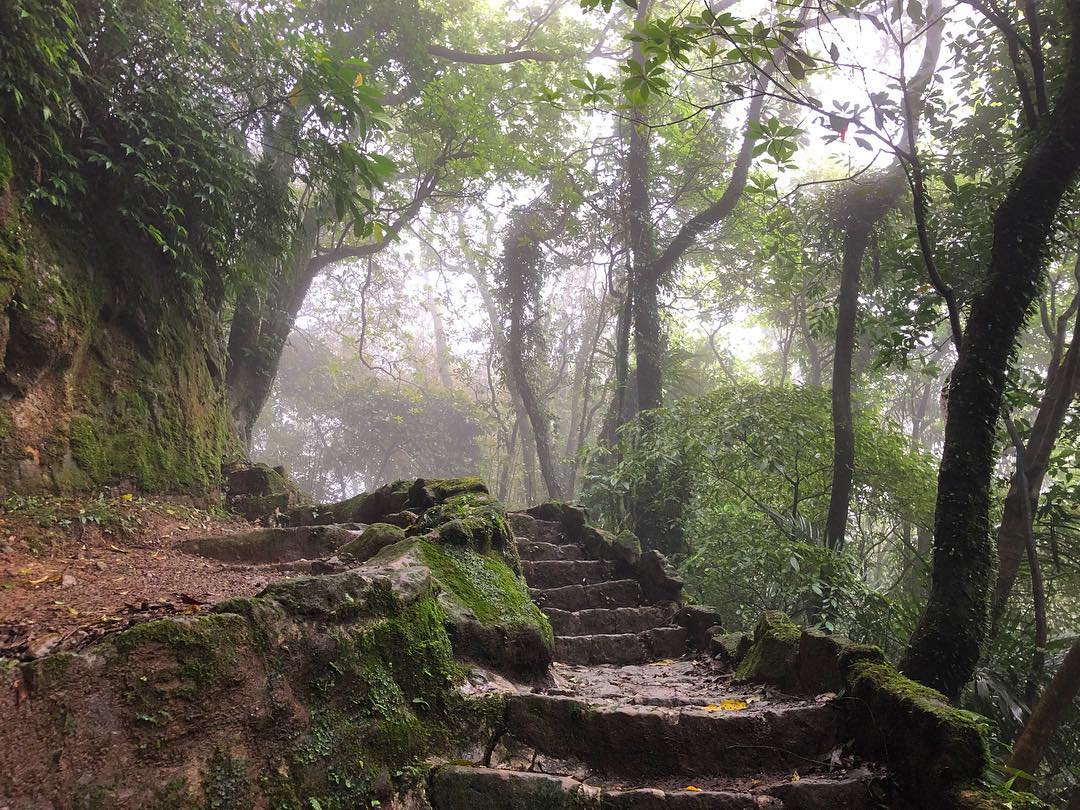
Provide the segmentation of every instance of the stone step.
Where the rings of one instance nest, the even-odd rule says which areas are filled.
[[[674,606],[645,606],[641,607],[625,607],[609,609],[588,609],[576,611],[566,611],[549,607],[544,610],[556,635],[563,636],[634,633],[670,625],[675,611]]]
[[[637,634],[606,634],[604,635],[556,636],[554,640],[554,660],[561,663],[578,665],[605,664],[621,665],[642,663],[648,660],[649,652],[642,638]]]
[[[561,587],[571,585],[580,585],[595,584],[612,580],[614,576],[614,563],[596,560],[545,560],[543,561],[522,561],[522,571],[529,586],[542,589]]]
[[[656,627],[640,633],[605,634],[566,636],[555,635],[554,659],[559,662],[578,665],[611,664],[620,665],[641,663],[661,659],[679,657],[686,653],[687,632],[684,627]]]
[[[521,693],[507,697],[507,730],[517,741],[548,757],[579,761],[602,775],[640,778],[744,776],[766,771],[810,769],[814,764],[828,764],[830,751],[846,740],[839,740],[841,713],[839,702],[803,703],[730,711],[709,711],[704,707],[663,708],[648,706],[591,705],[579,699],[553,695]]]
[[[454,765],[437,768],[429,783],[429,799],[434,810],[518,810],[522,808],[553,810],[580,810],[585,807],[595,810],[739,810],[861,810],[901,805],[882,803],[882,775],[860,768],[840,775],[808,777],[793,781],[787,773],[759,780],[760,784],[748,789],[701,789],[689,792],[684,785],[669,784],[662,787],[626,789],[614,786],[585,784],[570,777],[532,772]]]
[[[642,599],[642,593],[640,585],[637,580],[613,580],[591,585],[572,585],[546,589],[530,588],[529,592],[532,599],[542,608],[554,608],[566,611],[577,611],[587,609],[629,607],[639,606]]]
[[[518,538],[518,550],[522,561],[571,560],[582,560],[586,559],[585,551],[581,546],[573,544],[557,544],[542,542],[536,542],[523,538]]]
[[[513,512],[508,514],[510,525],[515,537],[533,541],[559,545],[567,543],[559,523],[551,521],[545,521],[536,519],[527,514]]]

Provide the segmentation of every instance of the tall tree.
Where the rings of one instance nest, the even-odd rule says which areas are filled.
[[[855,442],[852,411],[852,362],[855,349],[861,267],[874,231],[888,213],[899,203],[905,190],[907,178],[903,161],[908,145],[916,142],[919,116],[925,95],[937,68],[944,28],[940,0],[933,0],[926,5],[924,19],[929,21],[921,33],[924,44],[920,65],[909,83],[900,83],[908,112],[897,148],[898,157],[880,176],[867,183],[858,178],[849,182],[849,190],[841,205],[841,225],[844,235],[832,381],[833,473],[830,502],[826,523],[826,544],[833,549],[842,548],[846,534],[855,462]],[[913,43],[901,41],[901,52]]]
[[[992,250],[982,289],[974,297],[948,392],[946,433],[939,476],[930,596],[903,662],[904,672],[956,699],[971,675],[981,654],[987,628],[993,567],[989,512],[996,437],[1009,361],[1041,281],[1048,247],[1060,205],[1080,174],[1080,0],[1068,0],[1065,5],[1071,29],[1064,61],[1062,83],[1044,125],[1022,158],[1020,169],[994,214]]]

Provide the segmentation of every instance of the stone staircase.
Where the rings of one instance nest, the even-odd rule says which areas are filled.
[[[674,601],[649,599],[633,565],[625,561],[592,559],[586,547],[569,539],[562,525],[523,514],[510,514],[530,594],[550,620],[555,636],[552,682],[536,688],[521,687],[507,693],[503,728],[480,765],[450,764],[433,770],[428,791],[433,810],[674,810],[685,807],[701,810],[796,810],[901,807],[891,801],[892,783],[883,767],[864,764],[844,748],[842,708],[836,700],[806,700],[731,683],[731,671],[701,655],[690,655],[688,629],[676,623],[680,608]]]
[[[582,665],[601,664],[625,665],[681,656],[687,652],[688,631],[674,622],[679,606],[670,601],[649,602],[640,583],[621,561],[589,559],[586,549],[566,536],[558,522],[536,519],[522,513],[511,516],[529,594],[548,617],[555,635],[554,657],[557,662]]]

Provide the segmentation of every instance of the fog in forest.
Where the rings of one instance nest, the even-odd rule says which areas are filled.
[[[372,521],[337,508],[392,481],[478,477],[509,511],[553,501],[579,504],[605,538],[663,561],[717,630],[751,629],[764,611],[783,611],[798,625],[874,645],[903,673],[972,715],[991,752],[980,790],[1028,789],[1052,806],[1080,808],[1080,19],[1080,0],[696,0],[205,0],[4,0],[0,16],[0,378],[0,479],[11,515],[42,508],[38,493],[118,499],[157,493],[238,504],[230,471],[255,469],[281,483],[253,519],[277,528],[332,521],[356,532]],[[515,552],[508,575],[531,611],[526,584]],[[81,505],[66,524],[84,528],[97,513]],[[398,506],[413,529],[416,486]]]

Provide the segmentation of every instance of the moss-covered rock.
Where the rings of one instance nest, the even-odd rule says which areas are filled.
[[[856,645],[851,640],[841,636],[828,634],[815,629],[803,629],[800,637],[796,663],[799,688],[803,693],[816,694],[840,691],[844,685],[844,672],[841,665],[841,660],[846,650]]]
[[[405,531],[400,527],[384,523],[376,523],[369,526],[358,536],[343,545],[337,551],[342,558],[358,562],[366,561],[383,549],[405,539]]]
[[[93,241],[39,222],[12,225],[13,220],[0,229],[0,301],[4,313],[0,327],[0,411],[12,425],[11,442],[0,440],[0,487],[19,491],[42,490],[65,491],[127,481],[147,491],[171,491],[205,495],[217,486],[222,459],[235,449],[229,434],[223,382],[223,327],[211,303],[194,295],[180,303],[165,289],[169,271],[161,256],[136,245],[114,255]]]
[[[784,689],[794,689],[797,685],[796,659],[798,652],[801,630],[781,611],[765,611],[759,619],[754,630],[753,643],[736,670],[736,680],[745,682],[768,683]]]
[[[487,494],[466,493],[455,495],[428,509],[408,531],[409,535],[429,535],[444,545],[459,546],[483,554],[496,553],[516,573],[520,573],[520,561],[505,511],[501,505]]]
[[[290,510],[308,502],[307,498],[287,475],[283,467],[271,467],[265,464],[239,461],[227,464],[224,468],[226,502],[228,506],[250,520],[259,521],[269,525],[281,522]]]
[[[712,633],[708,649],[715,659],[732,670],[737,669],[749,650],[753,643],[752,637],[745,633],[720,633]]]
[[[441,589],[440,601],[449,618],[455,650],[461,655],[512,674],[535,676],[544,672],[552,660],[553,632],[547,619],[529,597],[523,580],[515,574],[499,555],[480,553],[470,548],[421,540],[418,547],[421,555]]]
[[[860,703],[862,721],[855,723],[856,746],[864,756],[887,762],[900,776],[904,784],[932,796],[943,796],[980,778],[990,762],[987,740],[970,713],[951,706],[942,694],[902,676],[887,662],[857,657],[847,660],[845,677],[848,697]]]

